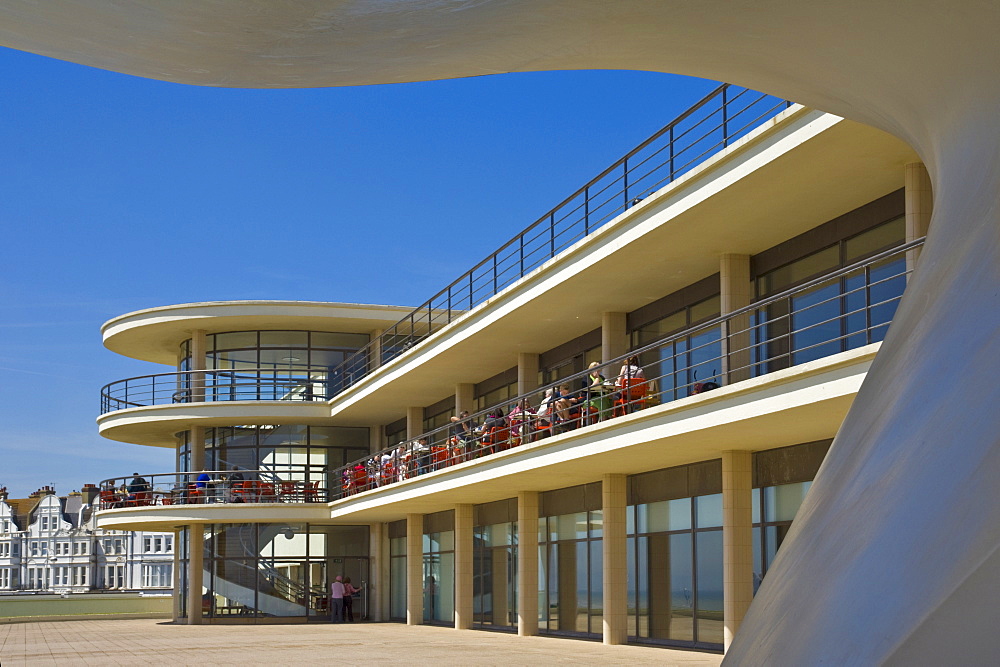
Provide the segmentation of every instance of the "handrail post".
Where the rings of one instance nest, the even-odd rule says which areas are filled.
[[[723,140],[723,147],[728,146],[728,94],[729,86],[727,83],[722,91],[722,118]]]
[[[585,236],[590,235],[589,214],[589,205],[590,201],[589,194],[589,185],[584,190],[584,222]]]
[[[627,157],[622,160],[623,168],[623,180],[624,210],[629,209],[629,201],[628,192],[629,188],[628,179],[629,174],[628,167],[628,159]]]
[[[524,277],[525,273],[524,260],[524,233],[519,238],[519,250],[520,272],[520,277]]]
[[[555,228],[554,211],[550,215],[550,219],[549,223],[550,229],[550,258],[555,256],[556,253],[555,248],[556,247],[555,240]]]

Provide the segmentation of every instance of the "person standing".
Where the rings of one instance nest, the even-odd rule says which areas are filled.
[[[330,586],[331,591],[330,600],[331,623],[344,623],[344,599],[346,590],[341,575],[337,575],[334,582]]]
[[[360,592],[363,589],[353,586],[350,577],[344,577],[343,584],[345,590],[344,595],[344,609],[343,613],[347,622],[354,623],[353,606],[353,595]]]

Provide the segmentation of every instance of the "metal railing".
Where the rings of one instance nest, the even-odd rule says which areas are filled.
[[[229,401],[326,401],[332,395],[329,369],[325,368],[269,368],[183,371],[145,375],[112,382],[101,389],[101,414],[129,408],[181,403]]]
[[[138,481],[132,475],[102,480],[99,485],[98,505],[100,510],[154,506],[220,503],[304,503],[327,502],[329,494],[326,485],[326,473],[311,467],[282,467],[277,469],[182,472],[141,475]]]
[[[722,84],[498,249],[342,363],[336,370],[340,382],[332,388],[334,395],[346,389],[380,365],[402,354],[463,313],[484,302],[619,215],[790,106],[792,102],[728,84]]]
[[[667,336],[603,364],[599,368],[577,373],[471,415],[453,418],[452,423],[351,463],[331,473],[331,487],[339,481],[339,488],[330,492],[343,498],[583,427],[612,420],[652,406],[712,390],[882,340],[894,314],[908,277],[907,252],[923,244],[922,238],[878,254],[747,306]]]

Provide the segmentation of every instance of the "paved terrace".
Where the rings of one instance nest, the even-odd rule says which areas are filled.
[[[502,633],[465,631],[436,627],[413,627],[397,624],[367,624],[332,626],[328,624],[302,625],[186,626],[158,620],[89,620],[81,621],[16,623],[0,625],[0,662],[5,667],[20,665],[171,665],[318,664],[334,661],[352,665],[368,662],[391,665],[435,664],[440,665],[538,665],[561,664],[605,665],[610,664],[648,665],[715,666],[721,664],[722,655],[636,646],[605,646],[597,642],[545,637],[522,638]]]

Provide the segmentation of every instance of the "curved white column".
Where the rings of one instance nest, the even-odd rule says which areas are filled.
[[[1000,4],[970,0],[845,0],[841,2],[638,0],[485,0],[480,2],[431,0],[274,3],[258,0],[172,2],[169,13],[155,0],[128,3],[50,0],[42,5],[24,0],[0,7],[0,43],[85,64],[184,83],[261,87],[348,85],[446,78],[513,71],[602,68],[658,70],[719,79],[763,90],[885,129],[908,141],[920,154],[931,176],[936,204],[930,237],[887,340],[800,513],[800,517],[736,637],[727,661],[745,664],[872,664],[890,661],[944,662],[943,655],[988,656],[999,642],[987,613],[994,605],[1000,565],[994,554],[1000,542],[1000,410],[996,410],[1000,357],[1000,107]],[[951,609],[962,615],[960,623],[946,624]]]

